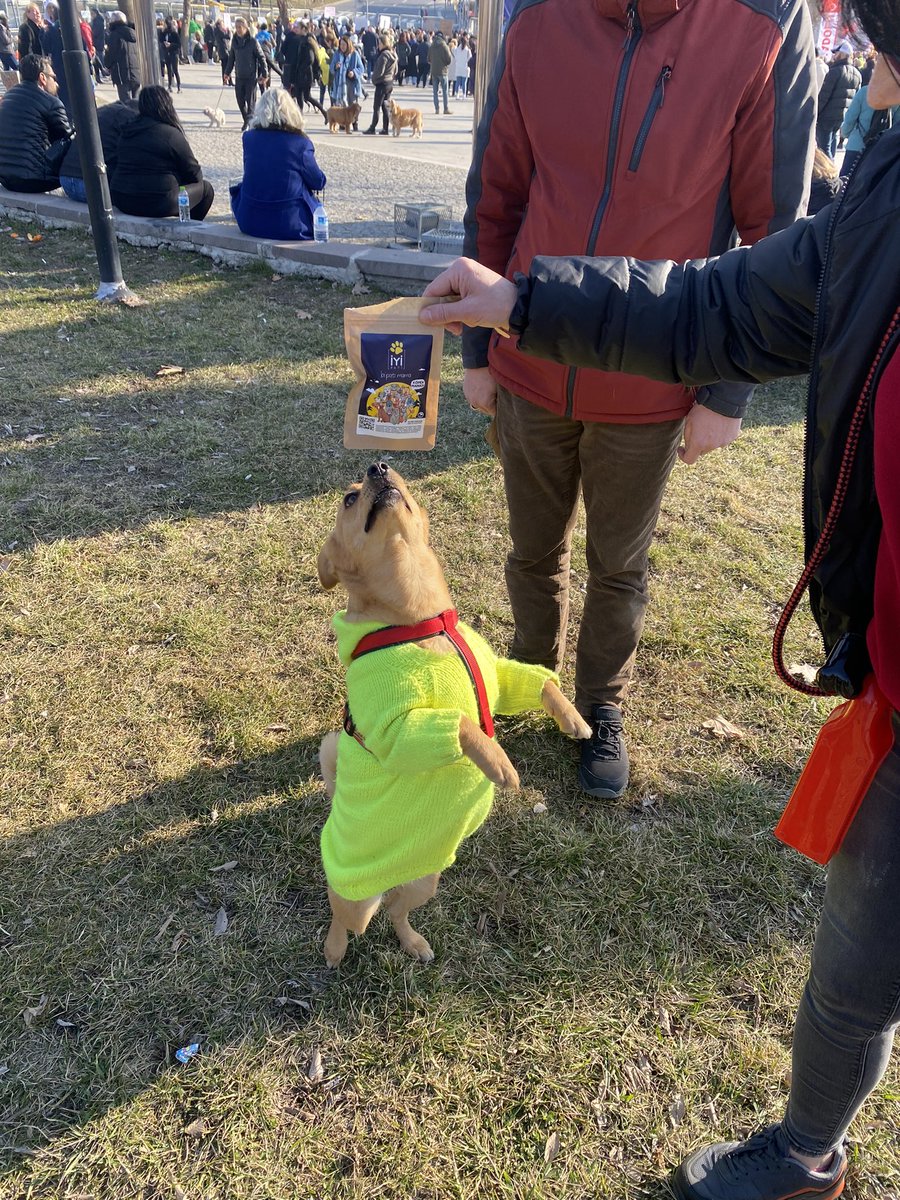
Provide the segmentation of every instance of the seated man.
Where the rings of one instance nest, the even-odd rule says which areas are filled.
[[[50,191],[60,187],[57,164],[56,172],[47,160],[47,152],[52,144],[71,138],[72,131],[64,106],[57,96],[57,82],[49,60],[33,54],[21,59],[19,66],[21,82],[6,94],[0,107],[0,183],[9,190],[33,193]]]

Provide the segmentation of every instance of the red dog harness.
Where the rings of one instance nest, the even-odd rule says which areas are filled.
[[[351,656],[351,660],[381,649],[417,641],[440,634],[449,638],[467,670],[475,692],[478,706],[480,727],[487,737],[494,738],[494,727],[484,680],[475,655],[458,630],[458,611],[451,609],[413,625],[401,626],[389,626],[365,636],[359,641]],[[365,748],[365,742],[352,720],[348,704],[344,706],[344,730]]]

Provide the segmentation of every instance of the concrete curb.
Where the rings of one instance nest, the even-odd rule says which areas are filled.
[[[113,210],[117,238],[134,246],[157,248],[161,247],[204,254],[219,264],[238,267],[261,261],[277,273],[328,279],[351,285],[363,283],[391,294],[415,295],[452,262],[454,257],[354,243],[281,242],[248,237],[230,223],[180,222],[174,218],[155,219],[131,216]],[[26,194],[0,190],[0,214],[52,228],[90,227],[87,207],[63,196],[51,194]]]

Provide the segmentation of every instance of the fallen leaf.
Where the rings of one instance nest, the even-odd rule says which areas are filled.
[[[313,1049],[307,1069],[307,1077],[310,1082],[317,1083],[323,1079],[325,1072],[320,1051],[317,1047]]]
[[[686,1114],[686,1106],[682,1097],[677,1095],[670,1106],[668,1112],[669,1120],[673,1129],[677,1128],[682,1122]]]
[[[184,1127],[183,1132],[186,1136],[195,1138],[204,1136],[208,1131],[208,1125],[204,1118],[199,1117]]]
[[[32,444],[46,439],[47,435],[42,433],[33,433],[25,436],[22,441],[27,444]]]
[[[283,723],[273,723],[264,728],[264,733],[285,733],[290,732],[290,726]]]
[[[220,907],[216,915],[214,930],[214,936],[222,936],[227,931],[229,922],[225,907]]]
[[[292,1004],[307,1010],[311,1010],[311,1004],[307,1001],[303,999],[291,997],[284,995],[275,998],[274,1003],[281,1008],[288,1004]]]
[[[42,241],[44,235],[28,233],[26,236],[28,241],[33,243]]]
[[[672,1036],[673,1032],[670,1014],[665,1007],[660,1007],[657,1011],[657,1017],[660,1029],[667,1038]]]
[[[185,373],[185,368],[181,366],[172,364],[164,364],[157,369],[155,373],[155,377],[161,377],[181,375]]]
[[[476,933],[479,935],[483,935],[487,924],[487,912],[482,912],[479,917],[476,927]]]
[[[554,1131],[546,1139],[544,1150],[544,1163],[552,1163],[558,1154],[560,1146],[560,1140],[558,1132]]]
[[[727,740],[741,740],[748,736],[746,732],[726,719],[720,713],[713,717],[702,722],[702,728],[707,731],[713,736]]]
[[[548,810],[546,804],[539,802],[534,805],[532,810],[535,815],[540,815],[546,813]]]
[[[790,674],[804,682],[811,684],[815,683],[817,672],[817,668],[811,664],[805,663],[791,663],[788,668]]]
[[[634,1062],[627,1063],[623,1069],[623,1075],[630,1091],[634,1093],[644,1090],[650,1086],[652,1069],[649,1059],[641,1053]]]
[[[13,233],[10,233],[10,238],[13,239],[17,239],[19,238],[19,234],[15,232],[11,232]]]
[[[360,281],[355,284],[351,290],[352,294],[359,295],[370,294],[370,288]]]
[[[47,995],[43,995],[37,1005],[30,1007],[26,1007],[22,1014],[27,1027],[30,1027],[37,1018],[43,1013],[47,1006],[49,997]]]
[[[232,860],[217,866],[209,869],[209,873],[214,873],[234,870],[238,865],[238,860]]]
[[[295,315],[298,320],[308,320],[312,318],[312,314],[304,310],[296,310]]]
[[[284,276],[276,273],[271,276],[271,282],[279,282],[283,280]]]

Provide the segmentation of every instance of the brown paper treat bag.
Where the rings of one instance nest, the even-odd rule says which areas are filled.
[[[357,378],[348,396],[344,427],[344,446],[349,449],[398,450],[430,450],[435,446],[444,331],[442,327],[429,327],[418,323],[418,312],[434,300],[413,297],[396,299],[378,305],[344,309],[344,336],[349,359]]]

